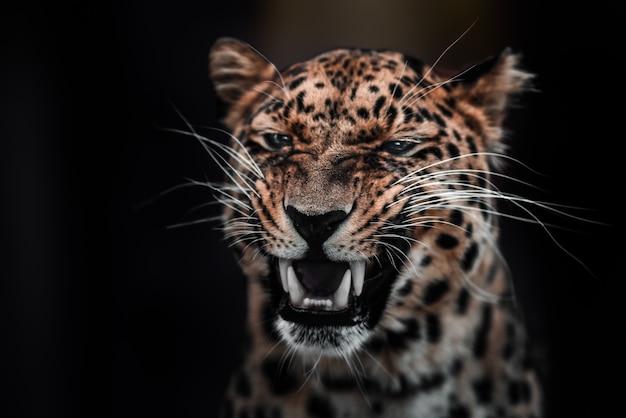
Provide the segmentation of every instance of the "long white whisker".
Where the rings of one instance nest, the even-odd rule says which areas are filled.
[[[281,73],[276,66],[276,65],[257,49],[248,43],[247,45],[257,54],[262,58],[272,67],[279,78],[281,82],[282,87],[281,88],[286,98],[289,100],[291,99],[289,92],[287,88],[284,80]]]
[[[223,129],[211,127],[205,127],[205,129],[209,129],[224,134],[228,135],[231,140],[244,152],[243,157],[239,152],[224,144],[202,137],[203,140],[207,140],[211,144],[219,147],[243,164],[253,172],[257,178],[263,179],[265,176],[250,154],[242,142],[234,135]]]
[[[441,59],[446,55],[448,51],[462,39],[474,26],[478,19],[475,19],[468,28],[463,31],[454,41],[447,46],[434,62],[430,67],[426,74],[425,74],[423,78],[427,77],[432,70],[436,67]]]
[[[225,151],[230,156],[239,162],[245,165],[249,165],[251,164],[238,153],[229,147],[216,141],[210,140],[198,134],[194,131],[190,132],[174,129],[166,129],[171,132],[172,132],[196,137],[200,142],[209,155],[218,165],[221,168],[225,175],[229,177],[234,184],[240,185],[240,183],[234,176],[238,177],[246,187],[241,187],[241,191],[251,191],[258,196],[258,194],[251,185],[255,182],[253,180],[240,170],[236,169],[226,158],[211,148],[207,143],[214,145]]]
[[[404,98],[413,93],[413,89],[420,85],[430,74],[438,64],[439,62],[455,44],[459,42],[472,28],[474,26],[478,19],[471,23],[472,24],[451,43],[445,48],[435,61],[431,64],[429,68],[419,81],[406,93],[400,101],[401,104]]]

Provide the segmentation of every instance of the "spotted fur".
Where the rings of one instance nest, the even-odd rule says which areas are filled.
[[[226,37],[215,44],[210,55],[210,74],[225,109],[223,122],[232,135],[229,146],[215,144],[222,152],[210,151],[225,173],[225,183],[215,187],[217,197],[224,205],[223,230],[248,280],[248,338],[241,363],[233,375],[222,411],[222,417],[539,417],[542,397],[527,347],[524,329],[515,311],[506,265],[497,248],[497,201],[505,197],[493,184],[494,169],[503,155],[503,121],[510,99],[526,87],[531,76],[518,67],[518,56],[507,51],[452,77],[440,77],[434,69],[398,52],[357,49],[336,49],[280,71],[247,44]]]

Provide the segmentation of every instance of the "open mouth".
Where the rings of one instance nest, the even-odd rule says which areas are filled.
[[[308,328],[320,330],[330,326],[346,327],[361,326],[372,328],[377,324],[386,308],[392,285],[399,273],[396,266],[401,265],[400,260],[378,256],[375,260],[363,258],[344,262],[337,262],[324,258],[289,259],[275,258],[274,270],[277,280],[272,282],[274,291],[281,292],[273,299],[277,312],[283,320],[305,326],[301,331]],[[402,249],[407,244],[400,242],[397,246]]]
[[[345,310],[349,305],[351,294],[357,297],[361,295],[365,279],[366,267],[366,261],[362,260],[347,262],[335,262],[327,260],[298,260],[278,259],[280,278],[283,290],[288,294],[290,305],[295,308],[310,311],[337,312]]]

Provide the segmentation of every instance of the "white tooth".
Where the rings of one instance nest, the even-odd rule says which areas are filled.
[[[285,259],[279,258],[279,274],[283,289],[286,293],[289,292],[288,285],[287,271],[289,266],[291,265],[291,261],[287,259]]]
[[[333,304],[332,300],[328,299],[315,299],[307,297],[303,299],[302,304],[303,306],[308,308],[312,307],[321,308],[331,309]]]
[[[289,294],[291,303],[295,306],[301,306],[305,293],[296,276],[293,266],[289,265],[287,271],[287,278]]]
[[[359,261],[354,261],[350,262],[350,268],[352,271],[352,281],[354,289],[355,295],[358,296],[361,294],[363,286],[365,273],[365,263],[364,259]]]
[[[343,309],[347,306],[351,280],[351,271],[349,268],[344,274],[340,285],[334,295],[334,299],[335,309],[339,310]]]

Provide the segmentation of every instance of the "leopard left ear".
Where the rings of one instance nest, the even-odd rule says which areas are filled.
[[[507,106],[515,94],[531,89],[530,82],[534,75],[519,68],[520,56],[513,53],[510,48],[506,48],[499,54],[471,67],[460,74],[458,78],[462,91],[463,99],[483,110],[491,126],[498,127],[502,124],[506,111]]]
[[[222,120],[228,128],[233,129],[237,122],[246,116],[253,100],[262,94],[260,84],[266,82],[274,80],[277,76],[276,70],[270,63],[248,44],[237,39],[224,37],[217,40],[210,51],[209,58],[209,69],[210,77],[213,82],[218,100],[218,110]]]

